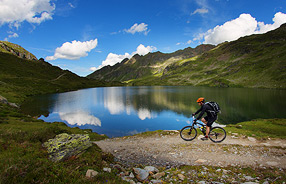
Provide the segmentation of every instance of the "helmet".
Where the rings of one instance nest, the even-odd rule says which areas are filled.
[[[204,104],[205,100],[202,96],[201,98],[198,98],[197,103],[203,102]]]

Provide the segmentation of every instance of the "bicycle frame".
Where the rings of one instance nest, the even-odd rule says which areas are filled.
[[[191,125],[193,128],[200,129],[200,130],[205,136],[206,126],[204,123],[202,123],[195,121],[196,122],[193,121],[193,124]],[[198,125],[202,127],[202,130],[201,128],[197,126],[197,127],[194,126]],[[194,118],[196,117],[192,116],[193,120],[196,119]],[[204,131],[202,131],[203,128]]]

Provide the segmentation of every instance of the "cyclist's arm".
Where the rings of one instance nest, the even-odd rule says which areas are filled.
[[[206,110],[206,106],[204,105],[200,108],[202,109],[198,109],[200,110],[195,113],[197,113],[201,111],[201,112],[197,118],[194,120],[198,120],[202,117]]]
[[[192,114],[196,115],[197,114],[201,111],[202,111],[202,107],[196,112]]]

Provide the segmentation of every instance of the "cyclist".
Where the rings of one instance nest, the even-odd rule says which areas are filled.
[[[212,125],[217,118],[217,115],[210,105],[206,104],[205,105],[205,100],[202,96],[201,98],[198,98],[197,102],[201,107],[198,111],[192,114],[194,116],[200,112],[201,112],[197,118],[193,120],[195,121],[194,122],[198,120],[202,117],[205,112],[208,113],[206,114],[208,115],[201,119],[201,120],[205,125],[206,123],[206,133],[205,137],[201,138],[201,140],[208,140],[208,136],[210,131],[211,124]]]

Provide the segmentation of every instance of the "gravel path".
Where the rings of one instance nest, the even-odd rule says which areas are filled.
[[[198,139],[188,142],[181,139],[178,132],[172,132],[168,135],[157,134],[147,137],[137,135],[135,136],[109,139],[95,142],[104,152],[109,152],[115,156],[116,160],[127,166],[131,166],[137,164],[159,166],[167,166],[167,167],[183,165],[205,165],[218,166],[222,167],[231,165],[232,166],[273,167],[286,168],[286,140],[271,140],[259,141],[253,138],[238,138],[234,136],[229,136],[221,143],[214,143],[209,140],[207,141],[202,141]]]

